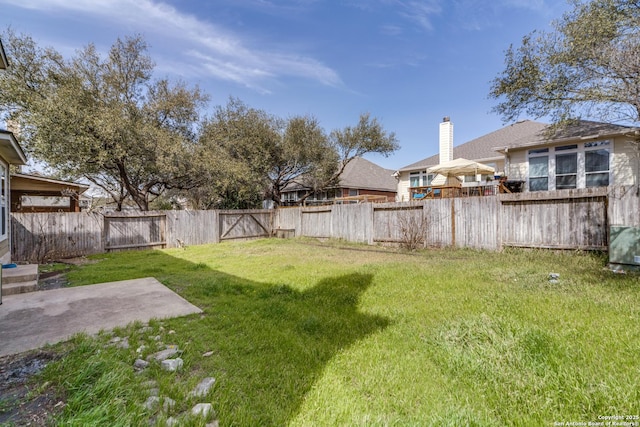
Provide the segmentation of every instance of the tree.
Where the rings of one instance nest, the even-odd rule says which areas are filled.
[[[323,163],[314,174],[305,175],[303,185],[309,189],[299,200],[301,204],[310,196],[316,192],[339,186],[340,178],[349,162],[368,153],[377,153],[387,156],[400,148],[394,132],[389,133],[384,130],[382,126],[376,118],[371,118],[369,113],[365,113],[360,115],[357,126],[348,126],[341,130],[333,130],[329,137],[329,143],[335,154],[335,159],[328,163]]]
[[[7,53],[11,58],[11,67],[0,78],[0,105],[7,117],[21,125],[21,140],[28,152],[51,167],[64,177],[85,178],[109,193],[120,209],[124,200],[130,197],[141,210],[148,210],[151,201],[169,188],[189,188],[199,184],[199,177],[193,173],[191,159],[197,149],[194,129],[207,98],[198,88],[189,89],[183,83],[171,84],[166,79],[152,80],[154,65],[147,53],[147,44],[140,36],[117,39],[104,60],[92,44],[68,61],[53,49],[40,49],[30,37],[8,32],[5,36]]]
[[[286,124],[286,128],[274,150],[273,163],[268,173],[269,183],[268,195],[277,207],[282,204],[282,192],[286,187],[296,184],[303,186],[314,180],[319,181],[329,179],[338,160],[337,154],[330,144],[328,137],[315,118],[308,116],[296,116],[289,119]]]
[[[302,202],[315,192],[322,191],[336,186],[347,164],[356,157],[373,152],[387,155],[397,149],[398,145],[394,134],[385,132],[379,122],[366,114],[361,115],[358,126],[333,131],[328,137],[315,118],[308,116],[296,116],[284,120],[257,109],[248,107],[238,99],[231,98],[225,107],[218,107],[213,116],[205,123],[200,144],[203,150],[201,164],[205,165],[202,175],[216,174],[218,179],[204,191],[206,195],[202,198],[203,188],[197,189],[189,193],[210,206],[231,205],[241,207],[233,198],[242,195],[241,200],[250,200],[252,206],[258,206],[263,199],[271,199],[277,207],[282,203],[281,194],[285,187],[296,184],[307,190],[300,200]]]
[[[583,115],[609,122],[623,121],[640,122],[640,3],[636,0],[571,0],[574,8],[553,24],[553,32],[534,32],[524,37],[519,48],[510,47],[506,53],[505,69],[492,83],[490,96],[501,101],[494,109],[508,122],[524,114],[536,117],[550,116],[555,123]]]

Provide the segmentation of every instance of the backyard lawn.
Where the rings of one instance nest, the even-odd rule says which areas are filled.
[[[99,262],[74,269],[67,275],[73,286],[141,277],[153,276],[205,311],[202,315],[152,322],[150,332],[138,325],[116,330],[116,335],[129,339],[129,349],[105,345],[113,337],[103,334],[95,338],[80,336],[58,349],[69,352],[44,370],[43,380],[65,398],[66,405],[55,422],[67,425],[147,425],[154,414],[141,407],[148,395],[144,384],[154,379],[161,395],[176,400],[176,407],[156,418],[159,426],[167,416],[187,411],[194,405],[187,394],[204,377],[215,377],[216,383],[208,395],[221,426],[448,425],[489,426],[603,422],[607,417],[640,415],[640,283],[638,276],[615,274],[605,269],[606,259],[601,255],[539,251],[511,250],[499,253],[464,250],[430,250],[413,253],[333,242],[267,239],[157,251],[128,252],[95,256]],[[179,346],[185,365],[179,373],[168,373],[154,366],[137,375],[131,367],[142,343],[152,352],[160,342]],[[558,284],[548,281],[551,272],[560,274]]]

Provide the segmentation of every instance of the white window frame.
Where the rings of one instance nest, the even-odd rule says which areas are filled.
[[[573,189],[580,188],[580,178],[581,174],[580,171],[581,167],[580,162],[579,148],[578,144],[571,144],[567,145],[559,146],[553,148],[554,154],[554,169],[553,173],[554,179],[554,189],[558,189],[558,177],[575,176],[575,186],[571,187],[563,188],[564,189]],[[558,156],[566,156],[569,155],[575,156],[575,172],[569,173],[557,174],[558,167]]]
[[[411,172],[409,174],[409,188],[415,188],[429,186],[432,180],[435,178],[436,174],[428,174],[426,170],[421,170],[423,171]],[[412,185],[412,179],[414,179],[417,178],[417,185]]]
[[[574,175],[570,174],[557,175],[557,156],[565,154],[575,154],[577,163],[576,176],[576,188],[579,189],[587,188],[586,179],[588,175],[593,174],[608,173],[608,186],[613,185],[613,173],[612,169],[613,143],[611,140],[597,140],[583,143],[567,144],[560,146],[536,149],[532,149],[528,151],[527,165],[528,169],[527,176],[528,191],[533,191],[530,186],[531,174],[530,158],[547,157],[548,163],[547,177],[548,179],[547,191],[552,191],[557,190],[557,176]],[[609,159],[608,170],[586,172],[586,156],[589,151],[607,150]],[[571,148],[566,148],[570,146],[576,146]],[[542,178],[542,176],[533,178]],[[545,191],[543,190],[534,190],[537,191]]]
[[[551,169],[551,161],[552,157],[549,148],[543,148],[541,149],[533,149],[528,151],[528,155],[527,164],[528,168],[527,177],[527,184],[529,191],[549,191],[551,184],[551,176],[552,178]],[[547,172],[546,176],[536,176],[532,177],[531,174],[530,160],[533,158],[542,158],[544,157],[547,161]],[[537,179],[543,178],[547,178],[547,190],[531,190],[531,179]]]

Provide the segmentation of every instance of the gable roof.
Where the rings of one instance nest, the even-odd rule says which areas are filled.
[[[0,69],[4,69],[8,68],[9,65],[7,57],[2,44],[2,42],[0,39]]]
[[[397,192],[397,180],[393,175],[394,171],[389,169],[382,168],[382,167],[361,157],[356,157],[349,162],[340,178],[340,187],[347,188],[367,189],[374,190],[388,191]]]
[[[514,142],[535,136],[545,128],[548,124],[529,120],[524,120],[509,125],[485,135],[474,139],[463,144],[453,147],[453,159],[461,157],[472,160],[479,161],[502,158],[502,156],[496,151],[496,147],[505,147]],[[422,169],[439,164],[439,154],[437,154],[419,161],[399,169],[400,172],[413,170]]]
[[[344,170],[340,177],[340,181],[338,185],[332,188],[339,188],[362,189],[395,192],[397,191],[397,181],[394,175],[395,170],[386,169],[374,163],[360,157],[355,157],[346,165]],[[295,191],[306,187],[296,182],[292,182],[285,187],[284,191]]]
[[[552,125],[547,126],[535,134],[523,137],[499,148],[500,153],[512,148],[523,148],[564,142],[578,139],[582,140],[597,139],[633,133],[640,129],[636,127],[584,120],[574,120],[556,127]]]

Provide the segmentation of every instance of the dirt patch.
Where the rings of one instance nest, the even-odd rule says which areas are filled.
[[[56,394],[52,387],[43,384],[39,384],[35,376],[43,370],[48,363],[59,358],[59,354],[41,350],[30,352],[0,358],[0,425],[31,426],[44,426],[49,424],[53,415],[63,409],[65,403]]]

